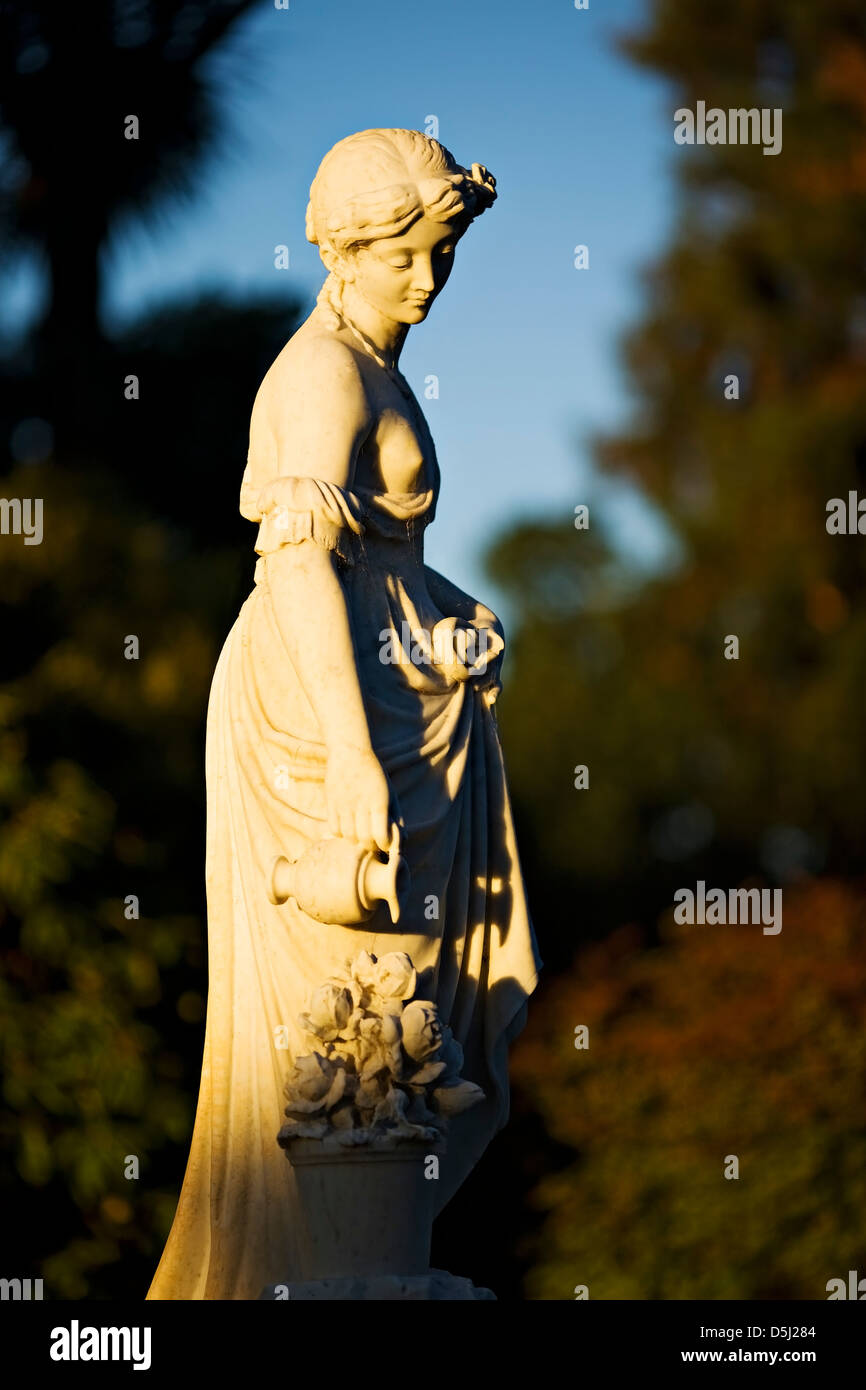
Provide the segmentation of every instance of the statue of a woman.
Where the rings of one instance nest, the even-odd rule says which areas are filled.
[[[452,1123],[436,1197],[444,1205],[508,1115],[507,1045],[522,1025],[539,966],[521,878],[493,706],[497,692],[502,630],[494,614],[423,563],[423,530],[433,519],[439,484],[437,458],[424,416],[397,364],[409,327],[424,320],[450,274],[457,242],[469,225],[496,198],[494,180],[481,165],[466,171],[440,143],[415,131],[382,128],[349,136],[325,156],[311,188],[306,230],[329,272],[316,306],[268,371],[255,400],[239,509],[257,528],[255,585],[224,645],[212,682],[207,735],[207,877],[210,985],[201,1087],[189,1161],[174,1223],[148,1298],[166,1299],[252,1299],[292,1267],[294,1189],[293,1170],[277,1144],[286,1075],[305,1042],[297,1018],[330,971],[361,951],[409,953],[419,973],[420,994],[433,1001],[465,1050],[464,1076],[483,1087],[487,1099]],[[387,853],[396,825],[411,877],[396,927],[383,901],[361,926],[323,924],[291,900],[278,907],[268,897],[274,856],[296,859],[311,845],[333,835]],[[453,637],[451,645],[423,640],[435,631]]]

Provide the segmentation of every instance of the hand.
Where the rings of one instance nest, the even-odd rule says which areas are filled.
[[[504,637],[501,625],[491,613],[492,623],[477,621],[475,625],[481,635],[479,644],[481,655],[475,664],[478,673],[474,678],[474,685],[481,695],[487,708],[492,709],[501,691],[500,673],[504,651]]]
[[[335,746],[329,750],[325,778],[325,790],[329,828],[333,834],[359,843],[370,849],[377,848],[384,853],[388,853],[392,822],[400,819],[387,777],[380,763],[371,749],[364,750],[349,746]]]
[[[504,640],[496,626],[485,621],[470,623],[450,616],[437,622],[432,632],[432,641],[435,665],[449,680],[460,683],[470,681],[479,682],[484,689],[490,682],[490,672],[498,673]]]

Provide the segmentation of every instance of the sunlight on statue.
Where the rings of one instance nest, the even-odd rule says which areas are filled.
[[[495,717],[504,636],[495,614],[424,564],[424,530],[434,517],[440,473],[427,422],[398,365],[407,332],[424,320],[451,273],[459,239],[496,197],[495,181],[481,165],[463,169],[439,142],[415,131],[381,129],[352,134],[327,153],[312,184],[306,230],[329,271],[316,306],[268,370],[254,404],[239,510],[257,529],[255,583],[226,641],[213,678],[207,725],[207,882],[210,983],[202,1079],[190,1156],[174,1222],[149,1299],[253,1299],[275,1281],[304,1280],[310,1195],[326,1188],[300,1184],[290,1149],[319,1142],[315,1125],[287,1139],[316,1086],[329,1096],[338,1070],[341,1095],[327,1126],[360,1133],[376,1113],[376,1139],[430,1147],[429,1134],[448,1131],[435,1182],[421,1182],[435,1211],[453,1195],[508,1114],[507,1044],[521,1028],[540,964],[525,901]],[[335,1061],[340,1031],[310,1051],[321,1031],[310,1001],[353,999],[351,962],[408,961],[416,1004],[353,1002],[353,1035]],[[344,1200],[357,1209],[376,1148],[366,1141],[341,1150]],[[426,1071],[410,1056],[419,1023],[443,1038]],[[383,633],[399,642],[406,631],[430,639],[412,644],[413,659],[382,662]],[[464,635],[445,655],[431,634],[442,624]],[[291,1120],[277,1143],[290,1079]],[[382,1050],[388,1085],[377,1075],[374,1043]],[[448,1102],[447,1127],[434,1117]]]

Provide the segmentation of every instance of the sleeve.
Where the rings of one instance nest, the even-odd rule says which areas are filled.
[[[257,491],[245,481],[241,489],[240,510],[247,519],[260,522],[254,550],[261,556],[275,552],[283,546],[311,540],[327,549],[335,551],[344,562],[353,564],[356,553],[356,539],[364,533],[361,503],[354,493],[335,484],[310,477],[281,476],[274,479]]]

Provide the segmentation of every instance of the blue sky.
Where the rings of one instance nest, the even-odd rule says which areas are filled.
[[[482,551],[502,526],[533,515],[571,515],[576,502],[596,502],[608,512],[624,552],[650,563],[658,552],[659,536],[646,509],[625,490],[593,477],[585,439],[594,429],[614,427],[627,409],[626,382],[616,356],[617,335],[641,313],[637,271],[661,250],[672,222],[672,100],[660,81],[628,64],[613,48],[614,34],[640,24],[641,0],[592,0],[585,12],[566,0],[292,0],[287,11],[263,0],[238,29],[214,68],[214,79],[224,80],[228,136],[192,203],[118,237],[110,258],[108,315],[116,321],[168,297],[216,286],[237,293],[294,289],[312,302],[323,275],[317,252],[303,237],[308,188],[320,158],[335,141],[352,131],[378,125],[423,128],[429,115],[439,118],[439,137],[462,163],[483,162],[498,179],[499,200],[462,241],[451,280],[426,323],[412,330],[403,354],[402,368],[425,406],[444,476],[439,514],[427,538],[428,561],[480,597],[492,597],[478,565]],[[290,270],[274,269],[274,246],[290,247]],[[574,246],[589,246],[589,270],[574,269]],[[424,379],[439,376],[439,400],[423,399]],[[30,293],[25,276],[11,309]]]

